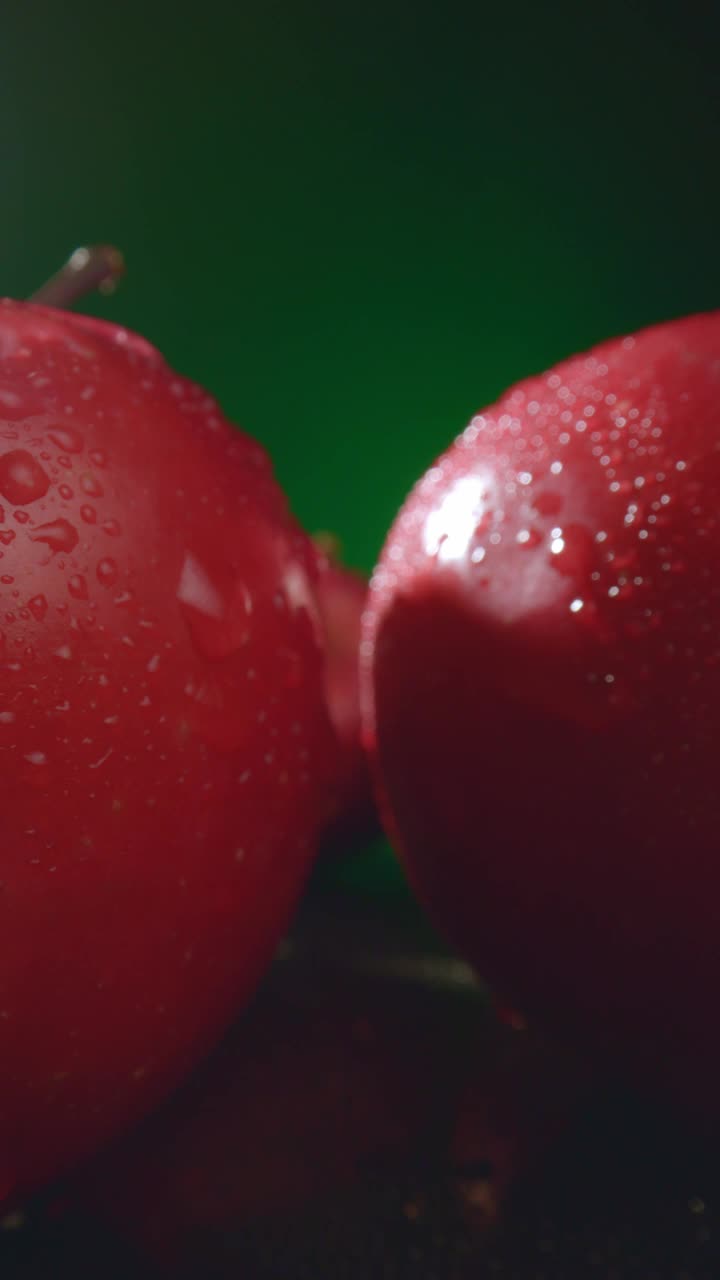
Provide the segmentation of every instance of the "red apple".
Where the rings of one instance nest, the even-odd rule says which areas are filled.
[[[213,398],[172,371],[152,346],[127,330],[42,306],[5,300],[0,306],[0,910],[0,1200],[16,1198],[64,1169],[151,1107],[212,1043],[251,991],[272,955],[301,890],[337,779],[338,740],[325,702],[328,644],[318,597],[326,561],[292,518],[263,448],[229,426]]]
[[[720,1029],[711,994],[720,975],[720,916],[718,740],[720,729],[720,312],[687,318],[604,344],[510,390],[495,406],[479,414],[414,489],[393,526],[373,580],[363,651],[364,720],[386,819],[423,901],[450,937],[507,999],[528,1015],[614,1053],[631,1052],[650,1083],[684,1090],[688,1100],[708,1104],[720,1062]]]

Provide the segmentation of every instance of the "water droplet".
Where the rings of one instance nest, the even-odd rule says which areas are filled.
[[[35,527],[29,534],[32,541],[46,543],[54,553],[59,552],[69,553],[77,544],[79,540],[77,529],[62,517],[55,520]]]
[[[0,456],[0,492],[13,504],[24,505],[35,501],[46,495],[50,486],[50,479],[42,466],[28,451],[20,449],[11,451]]]
[[[82,451],[84,444],[83,438],[78,431],[64,426],[62,427],[54,427],[48,431],[48,438],[60,449],[66,453],[75,454]]]
[[[70,661],[74,655],[69,645],[63,645],[54,651],[54,655],[63,660]]]
[[[15,582],[14,576],[5,574],[0,577],[0,582],[6,585],[10,585]]]
[[[16,521],[21,524],[25,524],[29,522],[30,517],[28,512],[23,510],[16,510],[13,512],[13,516]]]
[[[119,536],[122,531],[121,526],[117,520],[112,518],[103,522],[101,527],[105,533],[111,536]]]
[[[72,500],[73,495],[73,491],[68,484],[62,484],[58,486],[58,491],[61,497],[66,501]]]
[[[47,613],[48,603],[44,595],[39,594],[28,600],[28,607],[36,621],[42,621]]]
[[[542,535],[535,529],[523,529],[516,535],[516,539],[521,546],[525,549],[531,549],[542,543]]]
[[[80,478],[80,485],[84,493],[93,497],[101,497],[104,493],[104,489],[92,472],[87,471],[82,474]]]
[[[77,599],[88,599],[88,589],[86,580],[84,576],[80,574],[73,574],[68,580],[68,590],[71,596]]]
[[[8,711],[0,712],[0,724],[8,725],[14,723],[16,718],[15,713]]]
[[[102,450],[93,450],[89,452],[89,458],[93,465],[99,468],[105,468],[107,465],[107,458],[106,453]]]
[[[33,751],[26,754],[24,757],[27,762],[34,766],[41,766],[47,764],[47,757],[45,753],[41,751]]]
[[[80,508],[80,514],[81,518],[85,523],[90,524],[96,523],[97,515],[95,508],[88,504],[83,504]]]
[[[96,570],[96,575],[100,583],[105,586],[111,586],[116,582],[118,575],[118,567],[115,561],[110,558],[103,558],[98,563]]]
[[[10,545],[15,539],[17,535],[14,530],[0,530],[0,543],[6,546]]]

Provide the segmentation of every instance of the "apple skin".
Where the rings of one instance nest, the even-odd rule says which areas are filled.
[[[326,704],[326,639],[315,594],[324,567],[317,549],[292,518],[263,448],[228,424],[211,396],[170,370],[158,352],[138,336],[103,322],[6,300],[0,306],[0,876],[0,1200],[10,1204],[81,1159],[153,1106],[210,1047],[247,998],[273,955],[303,886],[336,782],[338,742]]]
[[[372,756],[383,817],[417,892],[439,926],[500,994],[526,1015],[623,1063],[643,1081],[705,1114],[714,1102],[720,1058],[720,1023],[713,1004],[720,963],[720,311],[686,318],[603,344],[511,389],[491,408],[478,415],[414,488],[392,527],[372,582],[362,648],[361,691],[365,740]]]

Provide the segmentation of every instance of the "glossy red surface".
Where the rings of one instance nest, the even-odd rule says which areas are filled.
[[[600,1046],[634,1047],[658,1084],[683,1058],[682,1084],[713,1081],[719,1057],[713,993],[720,973],[718,887],[720,665],[720,312],[674,322],[607,344],[518,385],[472,423],[415,488],[392,529],[373,582],[364,648],[365,733],[375,759],[387,820],[422,899],[448,934],[513,1005]]]
[[[173,373],[154,349],[134,334],[88,319],[7,301],[0,306],[0,923],[0,1199],[25,1192],[78,1158],[151,1106],[210,1044],[254,987],[280,938],[304,880],[334,777],[336,742],[325,707],[325,638],[315,596],[321,559],[291,517],[263,449],[227,424],[212,397]]]

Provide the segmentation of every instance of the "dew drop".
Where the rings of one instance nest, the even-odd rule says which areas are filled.
[[[83,504],[80,508],[80,514],[81,518],[85,523],[90,524],[96,523],[97,515],[95,508],[88,504]]]
[[[22,510],[16,510],[13,512],[13,516],[16,521],[21,524],[27,524],[30,519],[29,512]]]
[[[75,454],[82,451],[84,444],[83,438],[78,431],[64,426],[62,427],[55,427],[48,431],[48,438],[60,449],[66,453]]]
[[[111,586],[116,582],[118,575],[118,567],[116,562],[110,557],[101,559],[98,563],[96,570],[96,575],[100,583],[105,586]]]
[[[101,526],[104,532],[110,536],[119,536],[122,531],[121,526],[117,520],[112,518],[105,521]]]
[[[9,529],[7,530],[0,530],[0,541],[3,545],[8,546],[14,541],[17,535],[14,530]]]
[[[101,497],[104,493],[104,489],[92,472],[87,471],[83,473],[80,479],[80,485],[84,493],[92,497]]]
[[[84,576],[80,574],[73,574],[68,580],[68,592],[76,599],[88,599],[88,589],[86,580]]]
[[[76,528],[62,517],[55,520],[35,527],[29,534],[32,541],[43,542],[50,547],[51,551],[55,553],[60,552],[70,553],[80,540]]]
[[[73,495],[73,491],[68,484],[62,484],[58,486],[58,491],[61,497],[66,501],[72,500]]]
[[[89,452],[89,458],[93,465],[99,468],[105,468],[107,465],[107,458],[106,453],[102,450],[93,450]]]
[[[516,541],[525,549],[532,549],[541,543],[542,539],[542,535],[535,529],[523,529],[517,535]]]
[[[41,464],[26,450],[19,449],[3,454],[0,458],[0,492],[13,504],[24,505],[35,501],[46,495],[50,486],[50,479]]]
[[[38,621],[42,621],[47,613],[48,607],[48,603],[46,597],[39,593],[28,601],[28,607],[34,618]]]

